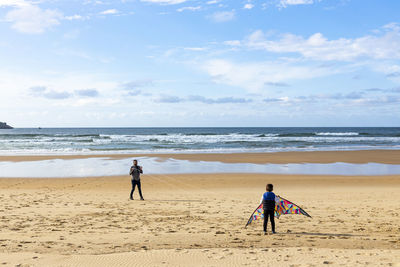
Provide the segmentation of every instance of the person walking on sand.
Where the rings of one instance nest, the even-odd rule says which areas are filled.
[[[272,234],[275,234],[275,223],[274,219],[275,207],[275,194],[271,191],[273,191],[273,185],[271,184],[267,184],[266,188],[266,192],[263,194],[262,199],[264,214],[264,220],[263,227],[264,235],[266,235],[267,231],[268,217],[270,217],[271,224],[272,230]]]
[[[133,200],[133,195],[136,185],[137,185],[141,201],[142,200],[144,200],[141,189],[140,173],[141,175],[143,172],[143,167],[138,165],[138,161],[136,159],[134,160],[133,161],[133,166],[131,166],[129,174],[132,176],[131,182],[132,184],[132,189],[130,195],[130,199]]]

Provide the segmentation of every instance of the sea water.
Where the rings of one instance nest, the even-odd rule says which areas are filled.
[[[296,151],[337,150],[389,149],[400,149],[400,128],[365,128],[333,127],[319,128],[315,127],[301,128],[236,128],[231,128],[66,128],[22,129],[0,130],[0,155],[11,155],[22,154],[26,155],[49,154],[90,154],[155,153],[193,153],[216,152],[224,153],[235,152],[263,152]]]

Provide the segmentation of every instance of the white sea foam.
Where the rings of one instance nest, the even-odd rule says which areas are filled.
[[[400,130],[392,129],[386,133],[387,130],[351,129],[332,129],[328,128],[324,131],[319,128],[312,129],[300,128],[299,130],[273,129],[268,134],[268,129],[254,129],[248,128],[244,134],[234,128],[231,133],[229,129],[204,130],[199,131],[195,129],[175,129],[171,130],[149,129],[53,129],[45,130],[29,129],[12,134],[0,131],[0,155],[21,154],[27,155],[36,154],[103,154],[116,153],[120,154],[129,153],[199,153],[216,152],[220,153],[243,152],[307,151],[324,150],[348,150],[371,149],[398,149],[400,144]]]
[[[46,149],[24,149],[0,150],[0,155],[4,156],[21,155],[25,156],[34,155],[89,155],[128,154],[173,154],[177,153],[181,154],[200,153],[268,153],[279,152],[302,151],[340,151],[363,150],[375,149],[390,150],[395,150],[400,149],[400,145],[380,146],[351,146],[318,147],[311,145],[306,147],[283,147],[255,148],[218,148],[196,149],[171,149],[167,148],[163,149],[148,149],[136,150],[132,149],[124,150],[92,150],[84,148],[80,149],[64,148],[56,149],[58,148]]]
[[[315,135],[326,136],[356,136],[360,134],[357,132],[318,132],[314,134],[317,134]]]

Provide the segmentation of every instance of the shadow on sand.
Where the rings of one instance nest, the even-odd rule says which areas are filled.
[[[172,200],[164,199],[145,199],[145,202],[202,202],[202,200],[196,200],[184,199],[174,200],[170,199]]]
[[[277,234],[286,235],[298,235],[315,236],[326,236],[343,237],[348,237],[365,236],[363,235],[346,234],[330,233],[321,233],[303,232],[287,232],[285,233],[279,233]]]

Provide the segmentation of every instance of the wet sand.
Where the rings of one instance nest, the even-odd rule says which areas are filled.
[[[0,156],[0,161],[30,161],[56,159],[76,159],[85,158],[108,157],[115,159],[119,159],[141,157],[157,157],[166,159],[169,158],[182,160],[205,161],[218,161],[228,163],[273,163],[277,164],[296,163],[332,163],[336,162],[359,163],[366,163],[370,162],[390,164],[400,164],[400,150],[360,150],[358,151],[322,151],[300,152],[287,152],[265,153],[204,153],[192,154],[188,153],[176,154],[109,154],[87,155],[57,155],[11,156]]]

